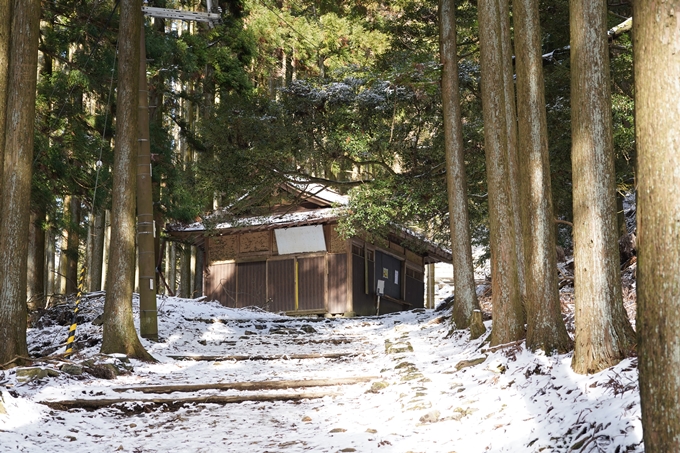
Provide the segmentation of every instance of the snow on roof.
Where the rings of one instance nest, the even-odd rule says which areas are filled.
[[[321,184],[315,183],[310,183],[290,182],[289,185],[294,188],[303,192],[308,195],[316,197],[333,204],[347,205],[349,200],[347,196],[338,193]]]
[[[228,222],[217,223],[213,228],[218,229],[242,228],[257,227],[280,227],[293,224],[297,226],[308,224],[314,224],[323,223],[332,220],[337,219],[339,213],[338,210],[343,208],[323,208],[317,210],[297,212],[291,212],[283,214],[274,214],[267,216],[257,216],[241,218]],[[192,224],[184,226],[177,225],[172,227],[172,231],[193,232],[205,231],[206,228],[203,222],[196,222]]]

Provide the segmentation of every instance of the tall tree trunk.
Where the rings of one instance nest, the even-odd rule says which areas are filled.
[[[511,214],[513,218],[513,226],[515,237],[515,246],[518,265],[516,269],[519,288],[520,299],[522,306],[522,323],[526,322],[525,304],[527,296],[527,289],[524,264],[525,262],[522,223],[522,206],[520,188],[520,172],[515,82],[515,73],[513,69],[513,58],[512,35],[510,19],[510,0],[498,0],[501,36],[499,37],[501,46],[502,80],[505,100],[504,104],[505,110],[505,126],[507,130],[507,171],[506,182],[510,196],[511,206]]]
[[[69,204],[68,231],[68,235],[67,246],[65,251],[66,261],[66,294],[73,294],[77,291],[78,283],[78,266],[79,256],[80,234],[80,222],[81,208],[79,198],[71,195]]]
[[[571,343],[562,317],[557,275],[556,242],[551,190],[549,157],[541,49],[541,39],[538,4],[538,0],[513,0],[513,13],[515,29],[517,104],[518,124],[518,146],[520,154],[523,230],[526,288],[527,296],[525,303],[527,315],[527,347],[532,350],[541,349],[549,354],[555,351],[563,353],[570,349]]]
[[[605,1],[570,0],[571,57],[571,102],[574,230],[575,296],[575,349],[571,367],[578,373],[594,373],[617,363],[631,352],[634,345],[634,334],[623,306],[619,261],[616,209],[615,178],[612,137],[612,123],[608,49]]]
[[[507,343],[524,338],[524,316],[520,288],[518,245],[516,218],[513,213],[514,200],[511,185],[519,182],[512,180],[512,161],[516,152],[515,136],[511,133],[516,117],[508,114],[514,110],[514,97],[508,98],[506,69],[511,71],[511,63],[506,61],[503,41],[510,38],[502,31],[508,27],[501,25],[502,21],[509,20],[502,5],[503,0],[479,0],[478,5],[482,80],[482,98],[484,125],[484,135],[489,201],[493,317],[494,321],[491,336],[491,345]],[[507,108],[508,103],[512,103],[512,109]]]
[[[192,255],[191,246],[187,244],[183,244],[181,249],[182,251],[180,258],[180,272],[179,295],[183,298],[191,298],[191,259]]]
[[[100,210],[94,214],[92,224],[90,240],[91,244],[89,256],[88,283],[89,291],[100,291],[102,288],[102,278],[104,251],[105,229],[105,212]]]
[[[9,73],[10,49],[10,37],[13,0],[0,0],[0,129],[2,129],[2,133],[0,133],[0,201],[2,198],[2,170],[4,161],[5,143],[6,135],[4,131],[6,120]],[[2,217],[3,213],[0,213],[0,217]]]
[[[120,353],[146,360],[153,360],[140,342],[134,327],[132,312],[132,300],[135,266],[135,212],[136,160],[138,145],[138,125],[137,121],[138,109],[139,69],[139,43],[142,17],[140,0],[122,0],[121,5],[119,34],[118,87],[117,132],[114,157],[111,220],[112,226],[107,288],[104,311],[104,326],[101,353]]]
[[[46,219],[46,215],[44,211],[38,212],[31,212],[29,224],[27,273],[27,294],[28,308],[33,310],[44,308],[45,304],[45,256],[46,234],[43,225]]]
[[[36,0],[13,2],[10,41],[10,52],[6,109],[4,163],[2,182],[2,216],[0,226],[0,366],[20,356],[28,356],[26,337],[27,320],[26,313],[27,235],[29,224],[29,204],[31,188],[35,110],[40,12],[40,2]]]
[[[447,188],[455,293],[455,301],[452,316],[457,328],[464,329],[469,326],[473,311],[480,308],[476,293],[475,285],[468,212],[467,187],[462,131],[456,45],[455,5],[453,0],[440,0],[440,56],[442,64],[442,82],[441,82],[445,144]]]
[[[680,452],[680,361],[680,241],[680,132],[680,105],[677,101],[680,97],[680,31],[678,27],[679,0],[660,3],[634,2],[634,44],[636,141],[638,153],[638,208],[637,215],[639,244],[637,318],[640,392],[644,446],[647,453]]]

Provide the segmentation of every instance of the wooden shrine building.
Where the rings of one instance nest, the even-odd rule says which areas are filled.
[[[301,315],[326,314],[375,315],[378,301],[376,290],[379,286],[385,289],[379,304],[380,314],[424,307],[424,266],[430,263],[451,260],[450,252],[435,246],[406,229],[394,227],[385,235],[387,239],[369,240],[363,237],[341,238],[337,231],[338,212],[347,202],[347,198],[316,184],[289,184],[279,190],[286,193],[292,201],[275,206],[265,215],[243,218],[208,229],[201,223],[184,226],[168,226],[166,231],[172,240],[195,245],[204,251],[203,285],[204,295],[229,307],[258,306],[270,311]]]

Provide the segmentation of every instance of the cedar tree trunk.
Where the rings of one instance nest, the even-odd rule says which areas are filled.
[[[5,135],[4,130],[6,119],[6,113],[8,89],[10,36],[12,8],[12,0],[0,0],[0,129],[2,129],[2,133],[0,133],[0,201],[2,198],[2,171],[4,159],[5,141]],[[1,218],[3,213],[0,213]]]
[[[26,295],[29,214],[29,204],[31,189],[38,51],[40,4],[39,0],[28,0],[19,4],[14,2],[11,27],[9,71],[6,109],[7,113],[4,128],[5,139],[2,198],[0,226],[0,366],[20,356],[28,356],[26,337],[27,320]]]
[[[112,226],[107,288],[104,311],[104,326],[101,353],[120,353],[146,360],[153,360],[139,340],[133,323],[132,302],[135,268],[135,211],[136,159],[138,148],[138,125],[137,121],[138,109],[139,69],[140,60],[139,45],[142,15],[140,0],[122,0],[119,32],[118,89],[117,128],[113,172],[111,222]]]
[[[640,390],[644,446],[647,453],[680,452],[680,321],[680,130],[678,126],[680,119],[680,29],[678,25],[679,0],[662,3],[634,2],[634,54],[636,107],[636,138],[638,153],[638,275],[638,304],[637,319]]]
[[[606,14],[607,1],[570,0],[571,51],[571,98],[572,146],[575,285],[575,349],[571,367],[578,373],[595,373],[616,364],[630,353],[634,345],[634,334],[623,306],[619,261],[616,209],[615,178],[612,137],[612,123]]]
[[[467,188],[461,118],[456,45],[455,6],[453,0],[440,0],[440,56],[442,64],[442,97],[446,163],[447,191],[451,237],[451,243],[455,292],[455,301],[452,315],[456,328],[463,329],[468,328],[473,311],[480,308],[475,289],[474,272],[472,257],[467,202]]]
[[[44,308],[45,304],[45,257],[46,235],[43,226],[46,219],[46,215],[44,211],[30,213],[29,227],[27,267],[27,299],[30,309],[34,310]]]
[[[511,61],[506,61],[503,42],[507,36],[501,22],[508,20],[506,9],[501,6],[502,0],[479,0],[478,5],[482,77],[481,81],[486,163],[488,184],[492,284],[493,323],[491,345],[503,344],[524,338],[524,313],[521,299],[519,270],[517,225],[513,209],[514,204],[512,185],[518,183],[512,175],[512,161],[516,152],[515,136],[510,131],[515,127],[514,103],[514,96],[509,98],[506,84],[508,77],[506,73],[512,69]],[[506,108],[510,102],[512,109]]]
[[[525,273],[527,297],[525,303],[527,318],[527,347],[532,350],[543,349],[548,355],[554,351],[564,353],[570,349],[571,343],[562,317],[558,286],[556,256],[556,239],[553,216],[543,75],[542,66],[540,22],[537,0],[513,0],[515,33],[518,130],[518,146],[520,151]]]
[[[191,298],[191,286],[192,282],[191,275],[191,262],[192,252],[190,244],[182,244],[180,259],[180,272],[179,295],[183,298]]]

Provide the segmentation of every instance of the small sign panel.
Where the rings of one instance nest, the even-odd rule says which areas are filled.
[[[389,269],[387,268],[383,268],[383,275],[382,273],[383,278],[388,279],[389,277]]]
[[[311,252],[326,251],[326,245],[322,225],[314,225],[312,226],[306,226],[274,230],[279,255]]]
[[[378,296],[382,296],[384,295],[385,281],[383,280],[378,280],[377,283],[376,293]]]

